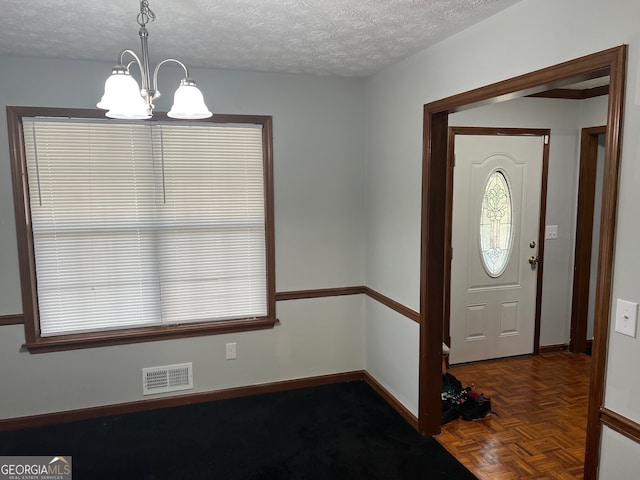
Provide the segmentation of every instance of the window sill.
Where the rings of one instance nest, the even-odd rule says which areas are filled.
[[[26,343],[22,346],[31,353],[43,353],[137,343],[202,336],[214,335],[266,329],[273,328],[279,321],[274,318],[260,318],[256,319],[244,319],[172,326],[151,327],[87,333],[38,338],[35,342]]]

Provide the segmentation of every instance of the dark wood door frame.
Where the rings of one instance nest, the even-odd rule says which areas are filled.
[[[452,254],[453,188],[455,144],[455,135],[519,136],[531,136],[546,137],[543,150],[540,203],[540,213],[537,243],[539,263],[537,267],[535,311],[534,318],[535,325],[534,332],[533,353],[537,355],[540,349],[540,328],[543,272],[544,262],[544,230],[546,215],[546,207],[549,153],[551,132],[549,129],[511,128],[482,127],[470,127],[456,126],[449,127],[448,148],[448,157],[446,207],[445,231],[446,261],[444,282],[445,286],[444,299],[445,304],[443,340],[450,346],[450,327],[451,323],[450,314],[451,268]]]
[[[626,66],[627,45],[620,46],[430,103],[424,106],[422,189],[420,284],[420,327],[418,427],[423,434],[436,434],[440,432],[441,401],[440,397],[442,340],[443,340],[446,248],[446,212],[448,157],[448,115],[457,111],[532,94],[586,80],[610,75],[610,91],[608,102],[605,162],[596,302],[595,340],[593,346],[590,397],[588,411],[585,480],[596,479],[599,460],[599,451],[602,426],[600,412],[603,402],[612,279],[622,120]]]
[[[598,136],[606,133],[606,126],[601,126],[582,129],[581,136],[576,231],[574,261],[574,267],[570,339],[569,350],[574,353],[584,353],[587,345],[587,331],[589,298],[591,271],[593,224],[596,187],[596,174],[598,147]]]

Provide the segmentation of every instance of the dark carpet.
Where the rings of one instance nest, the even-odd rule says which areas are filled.
[[[218,479],[222,480],[251,479],[303,479],[307,480],[356,479],[406,480],[423,479],[474,480],[474,476],[432,438],[421,436],[364,382],[351,382],[158,410],[9,432],[0,432],[0,455],[65,455],[73,457],[73,480],[96,479]]]

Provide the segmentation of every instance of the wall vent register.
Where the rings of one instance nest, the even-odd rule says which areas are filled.
[[[175,391],[193,389],[193,372],[192,363],[186,363],[173,365],[144,368],[142,369],[143,379],[143,395],[171,392]]]

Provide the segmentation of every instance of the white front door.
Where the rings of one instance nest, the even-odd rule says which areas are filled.
[[[455,160],[452,228],[452,248],[450,319],[451,347],[450,360],[452,364],[532,353],[534,344],[538,241],[541,187],[544,145],[542,136],[482,135],[455,135]]]

